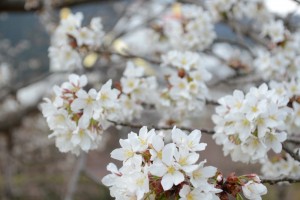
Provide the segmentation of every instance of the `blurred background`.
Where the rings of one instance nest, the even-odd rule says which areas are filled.
[[[131,130],[127,128],[120,130],[113,128],[108,128],[103,148],[91,152],[84,156],[79,157],[69,154],[63,154],[58,151],[53,140],[47,138],[50,132],[45,121],[40,112],[38,106],[42,98],[51,92],[51,86],[64,81],[66,76],[53,76],[49,71],[48,49],[50,44],[49,30],[59,22],[61,10],[66,7],[70,8],[74,14],[77,10],[84,14],[84,21],[89,22],[92,17],[101,16],[105,31],[109,32],[123,14],[126,8],[137,1],[133,0],[46,0],[42,1],[36,0],[0,0],[0,7],[0,173],[0,199],[24,200],[53,199],[77,199],[111,199],[108,189],[101,185],[101,178],[107,174],[106,166],[111,160],[109,155],[112,150],[117,147],[119,138],[125,137]],[[208,159],[208,165],[215,166],[226,175],[233,171],[239,174],[254,173],[260,173],[258,165],[248,165],[231,162],[230,157],[224,157],[220,146],[215,145],[210,136],[203,135],[202,141],[208,143],[207,151],[201,152],[201,159]],[[292,186],[270,186],[268,195],[264,195],[263,199],[299,199],[299,183]],[[271,8],[281,13],[288,12],[296,6],[290,1],[270,1]],[[209,117],[213,112],[214,107],[208,107],[207,112],[202,114],[201,121],[196,121],[195,126],[210,129],[214,128]],[[98,71],[100,78],[99,82],[117,75],[104,67]],[[229,37],[235,37],[225,26],[221,25],[217,27],[218,33]],[[54,6],[48,11],[49,2]],[[76,178],[78,174],[78,183]]]

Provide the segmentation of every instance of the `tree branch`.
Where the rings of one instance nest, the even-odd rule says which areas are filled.
[[[4,115],[0,115],[0,133],[4,133],[8,132],[13,129],[19,126],[22,122],[25,116],[27,116],[30,114],[34,113],[39,112],[38,106],[37,105],[39,101],[38,102],[33,104],[33,105],[19,109],[19,110],[8,113]]]
[[[297,144],[299,145],[300,144],[300,140],[291,138],[288,138],[285,142],[294,144],[298,145]]]
[[[291,150],[286,143],[283,143],[282,145],[282,149],[291,156],[291,157],[300,162],[300,158],[299,155],[298,155]]]
[[[214,43],[227,43],[232,45],[237,46],[248,51],[253,58],[254,56],[254,54],[249,46],[244,43],[240,41],[230,39],[226,38],[219,38],[221,37],[217,38],[214,41]]]
[[[295,3],[300,4],[300,0],[293,0]]]
[[[0,2],[0,12],[4,12],[2,11],[9,12],[19,12],[34,11],[38,11],[42,10],[44,6],[41,1],[36,7],[35,7],[28,10],[25,9],[25,1],[13,1],[5,0]],[[118,0],[73,0],[71,1],[61,1],[58,3],[53,3],[52,6],[55,9],[60,9],[64,7],[69,7],[76,6],[89,3],[98,2],[98,3],[101,2],[103,3],[116,1]]]
[[[274,185],[275,184],[284,182],[295,183],[300,183],[300,178],[296,179],[292,178],[290,178],[284,177],[286,178],[271,179],[267,179],[263,178],[261,179],[261,183],[266,184]]]
[[[74,170],[69,181],[68,186],[67,194],[66,195],[65,200],[72,200],[75,192],[76,192],[77,186],[79,181],[80,175],[84,170],[86,162],[86,159],[87,155],[83,152],[82,152],[77,162]]]
[[[126,54],[123,54],[116,52],[106,50],[102,51],[104,50],[100,50],[95,52],[101,55],[105,55],[109,56],[116,55],[121,57],[125,59],[135,59],[137,58],[142,59],[150,63],[159,65],[160,64],[162,63],[160,61],[149,58],[142,56],[130,54],[129,55],[126,51]]]
[[[107,120],[116,126],[120,126],[134,128],[139,129],[143,127],[145,125],[133,124],[126,123],[111,121],[113,120]],[[157,130],[171,130],[174,128],[171,126],[161,126],[151,125],[146,127]],[[200,130],[202,134],[203,133],[210,135],[213,135],[215,132],[211,130],[203,129],[197,129]],[[186,127],[176,126],[178,128],[185,131],[191,132],[197,128],[190,128]]]

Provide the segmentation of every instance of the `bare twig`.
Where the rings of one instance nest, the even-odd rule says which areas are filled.
[[[0,2],[0,11],[12,12],[16,12],[35,11],[39,11],[43,9],[44,7],[45,6],[41,3],[39,4],[35,7],[28,10],[25,9],[25,4],[23,0],[17,1],[16,1],[5,0]],[[52,6],[53,8],[58,9],[65,7],[69,7],[76,6],[83,4],[98,2],[112,2],[117,0],[72,0],[70,1],[60,1],[57,3],[53,3]]]
[[[109,55],[107,56],[115,55],[119,56],[125,59],[134,59],[139,58],[144,60],[148,62],[153,64],[157,64],[157,65],[161,63],[160,61],[149,58],[142,56],[130,54],[123,54],[116,52],[105,50],[101,51],[101,50],[95,52],[101,55]]]
[[[300,140],[299,139],[289,138],[284,142],[295,144],[298,145],[296,144],[300,145]]]
[[[300,0],[292,0],[298,4],[300,4]]]
[[[168,7],[168,5],[161,11],[162,12],[154,16],[150,17],[143,22],[136,26],[131,29],[126,29],[115,35],[115,36],[111,42],[112,43],[118,39],[126,35],[127,34],[139,29],[140,28],[146,27],[146,26],[150,25],[150,23],[157,19],[161,14],[165,12]],[[141,4],[146,2],[148,1],[141,1],[140,5]]]
[[[27,116],[32,113],[35,113],[39,111],[37,105],[39,101],[38,102],[30,106],[22,108],[18,110],[5,114],[5,116],[3,115],[0,116],[0,132],[4,133],[13,129],[21,125],[22,122],[25,116]]]
[[[0,91],[0,103],[7,98],[8,95],[12,95],[16,94],[19,89],[26,87],[30,85],[38,82],[47,78],[51,75],[53,74],[53,72],[49,72],[44,74],[43,74],[35,78],[27,79],[19,82],[10,86],[2,87]]]
[[[65,197],[65,200],[72,200],[75,192],[76,191],[80,176],[80,175],[84,170],[86,162],[86,154],[82,152],[77,162],[74,170],[72,174],[68,184],[68,188],[67,193]]]
[[[221,37],[217,38],[214,41],[214,43],[226,43],[240,47],[246,50],[250,53],[253,58],[254,56],[254,55],[250,47],[243,42],[230,39],[226,38],[219,38]]]
[[[291,156],[291,157],[300,162],[300,158],[299,155],[298,155],[291,150],[286,143],[283,143],[282,146],[283,150]]]
[[[293,183],[300,183],[300,178],[297,179],[284,177],[285,178],[271,179],[267,179],[263,178],[261,179],[261,183],[274,185],[275,184],[284,182]]]
[[[116,122],[111,120],[107,120],[112,123],[116,126],[120,126],[133,128],[138,129],[142,128],[145,125],[133,124],[128,123]],[[157,130],[171,130],[174,128],[171,126],[159,126],[151,125],[146,127]],[[175,126],[178,128],[185,131],[191,132],[196,129],[195,128],[191,128],[179,126]],[[215,133],[214,131],[205,129],[198,129],[203,133],[211,135]]]
[[[245,36],[249,37],[251,39],[255,42],[259,44],[268,48],[269,48],[269,44],[268,41],[267,41],[258,35],[258,33],[252,31],[254,30],[249,26],[245,25],[244,25],[241,23],[236,22],[234,19],[225,19],[224,22],[225,23],[230,27],[231,27],[236,34],[237,34],[240,39],[239,42],[242,43],[243,43],[243,40],[240,38],[243,38]]]
[[[98,185],[99,184],[101,184],[101,180],[90,171],[89,169],[85,168],[84,171],[84,173],[87,177]]]
[[[216,106],[220,105],[217,101],[211,100],[206,100],[205,103],[206,101],[206,105],[212,105]]]
[[[3,177],[4,183],[4,197],[2,197],[6,200],[11,199],[13,196],[13,186],[12,182],[13,174],[12,168],[13,169],[12,155],[13,149],[13,138],[11,130],[8,131],[6,135],[6,146],[4,154],[4,171]]]
[[[121,33],[119,33],[117,34],[115,31],[116,28],[121,21],[125,18],[130,18],[133,13],[136,13],[134,12],[129,12],[136,6],[141,6],[144,2],[145,4],[145,0],[141,0],[143,1],[135,1],[135,3],[131,3],[130,5],[126,6],[125,6],[116,22],[111,28],[108,32],[107,30],[107,35],[112,35],[114,36],[112,40],[109,42],[109,46],[110,45],[117,39],[123,35]],[[128,31],[124,30],[126,31],[121,31],[125,33]],[[122,35],[118,36],[120,34]]]

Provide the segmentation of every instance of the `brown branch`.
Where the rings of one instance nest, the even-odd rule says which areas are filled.
[[[300,178],[296,179],[292,178],[284,178],[272,179],[268,179],[262,178],[261,181],[261,183],[266,184],[274,185],[275,184],[284,182],[293,183],[300,183]]]
[[[295,139],[291,138],[288,138],[285,142],[294,144],[298,145],[296,144],[300,145],[300,140]]]
[[[214,41],[214,43],[227,43],[232,45],[237,46],[248,51],[251,55],[253,57],[254,57],[254,53],[252,51],[250,47],[243,42],[236,40],[234,40],[226,38],[219,38],[221,37],[217,38]]]
[[[116,52],[105,50],[104,51],[100,50],[95,52],[101,55],[104,55],[109,56],[116,55],[121,57],[125,59],[135,59],[137,58],[142,59],[150,63],[159,65],[161,63],[160,61],[149,58],[142,56],[130,54],[126,53],[127,54],[123,54]]]
[[[119,122],[111,121],[113,120],[107,120],[116,126],[120,126],[133,128],[138,129],[142,128],[145,125],[134,124]],[[172,130],[173,128],[173,126],[159,126],[151,125],[146,127],[157,130]],[[192,131],[196,129],[197,128],[191,128],[179,126],[175,126],[178,128],[184,131],[192,132]],[[215,133],[214,131],[205,129],[198,129],[203,133],[211,135]]]
[[[242,40],[244,36],[248,37],[249,38],[253,41],[259,44],[268,48],[270,47],[269,44],[270,43],[263,38],[258,35],[258,33],[254,32],[251,26],[244,25],[240,23],[239,23],[234,19],[225,19],[223,22],[229,26],[237,35],[240,39],[238,40]],[[242,43],[244,42],[240,41],[238,41]]]
[[[291,157],[300,162],[300,158],[299,155],[298,155],[291,150],[286,143],[283,143],[282,145],[282,149],[291,156]]]
[[[11,84],[11,86],[7,86],[0,88],[0,103],[6,99],[9,95],[15,95],[19,89],[21,89],[30,85],[38,82],[43,80],[47,78],[51,75],[53,74],[53,72],[49,72],[44,74],[43,74],[35,78],[28,79],[24,79],[23,81],[18,82],[15,84]]]
[[[217,101],[211,100],[205,100],[207,106],[208,105],[212,105],[216,106],[220,105]]]
[[[0,116],[0,133],[4,133],[8,132],[13,129],[21,125],[22,122],[25,116],[27,116],[32,113],[36,113],[39,112],[37,105],[37,103],[30,106],[22,108],[16,111],[11,112]]]
[[[300,4],[300,0],[293,0],[295,3]]]
[[[86,161],[87,155],[83,152],[82,152],[77,162],[75,167],[68,184],[68,188],[67,193],[65,199],[66,200],[72,200],[75,192],[76,192],[77,187],[81,173],[84,172],[85,167],[86,165]]]
[[[6,147],[4,151],[4,158],[3,163],[5,163],[3,166],[3,177],[4,195],[4,199],[12,199],[14,195],[13,188],[13,164],[12,160],[13,150],[13,137],[12,132],[11,130],[7,132],[5,136],[6,140]]]
[[[35,7],[28,10],[25,9],[25,1],[13,1],[5,0],[0,2],[0,12],[18,12],[35,11],[39,11],[43,9],[44,7],[44,6],[41,1],[36,7]],[[64,7],[71,7],[89,3],[103,2],[102,3],[117,1],[118,0],[74,0],[72,1],[61,1],[58,3],[53,3],[52,6],[55,9],[60,9]]]

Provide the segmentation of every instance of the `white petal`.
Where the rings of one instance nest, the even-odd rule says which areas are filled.
[[[173,181],[175,185],[177,185],[183,182],[184,180],[184,176],[181,172],[177,171],[173,174],[173,178],[174,180]]]
[[[123,161],[125,159],[125,155],[123,154],[125,154],[124,149],[120,148],[116,149],[111,152],[111,157],[117,160]]]
[[[167,174],[165,175],[164,175],[161,181],[161,184],[164,190],[165,191],[171,189],[173,185],[173,176],[169,175],[171,174]]]
[[[166,165],[170,166],[173,162],[174,158],[173,157],[175,153],[176,149],[176,147],[174,143],[170,143],[168,144],[163,148],[162,153],[162,160]]]

